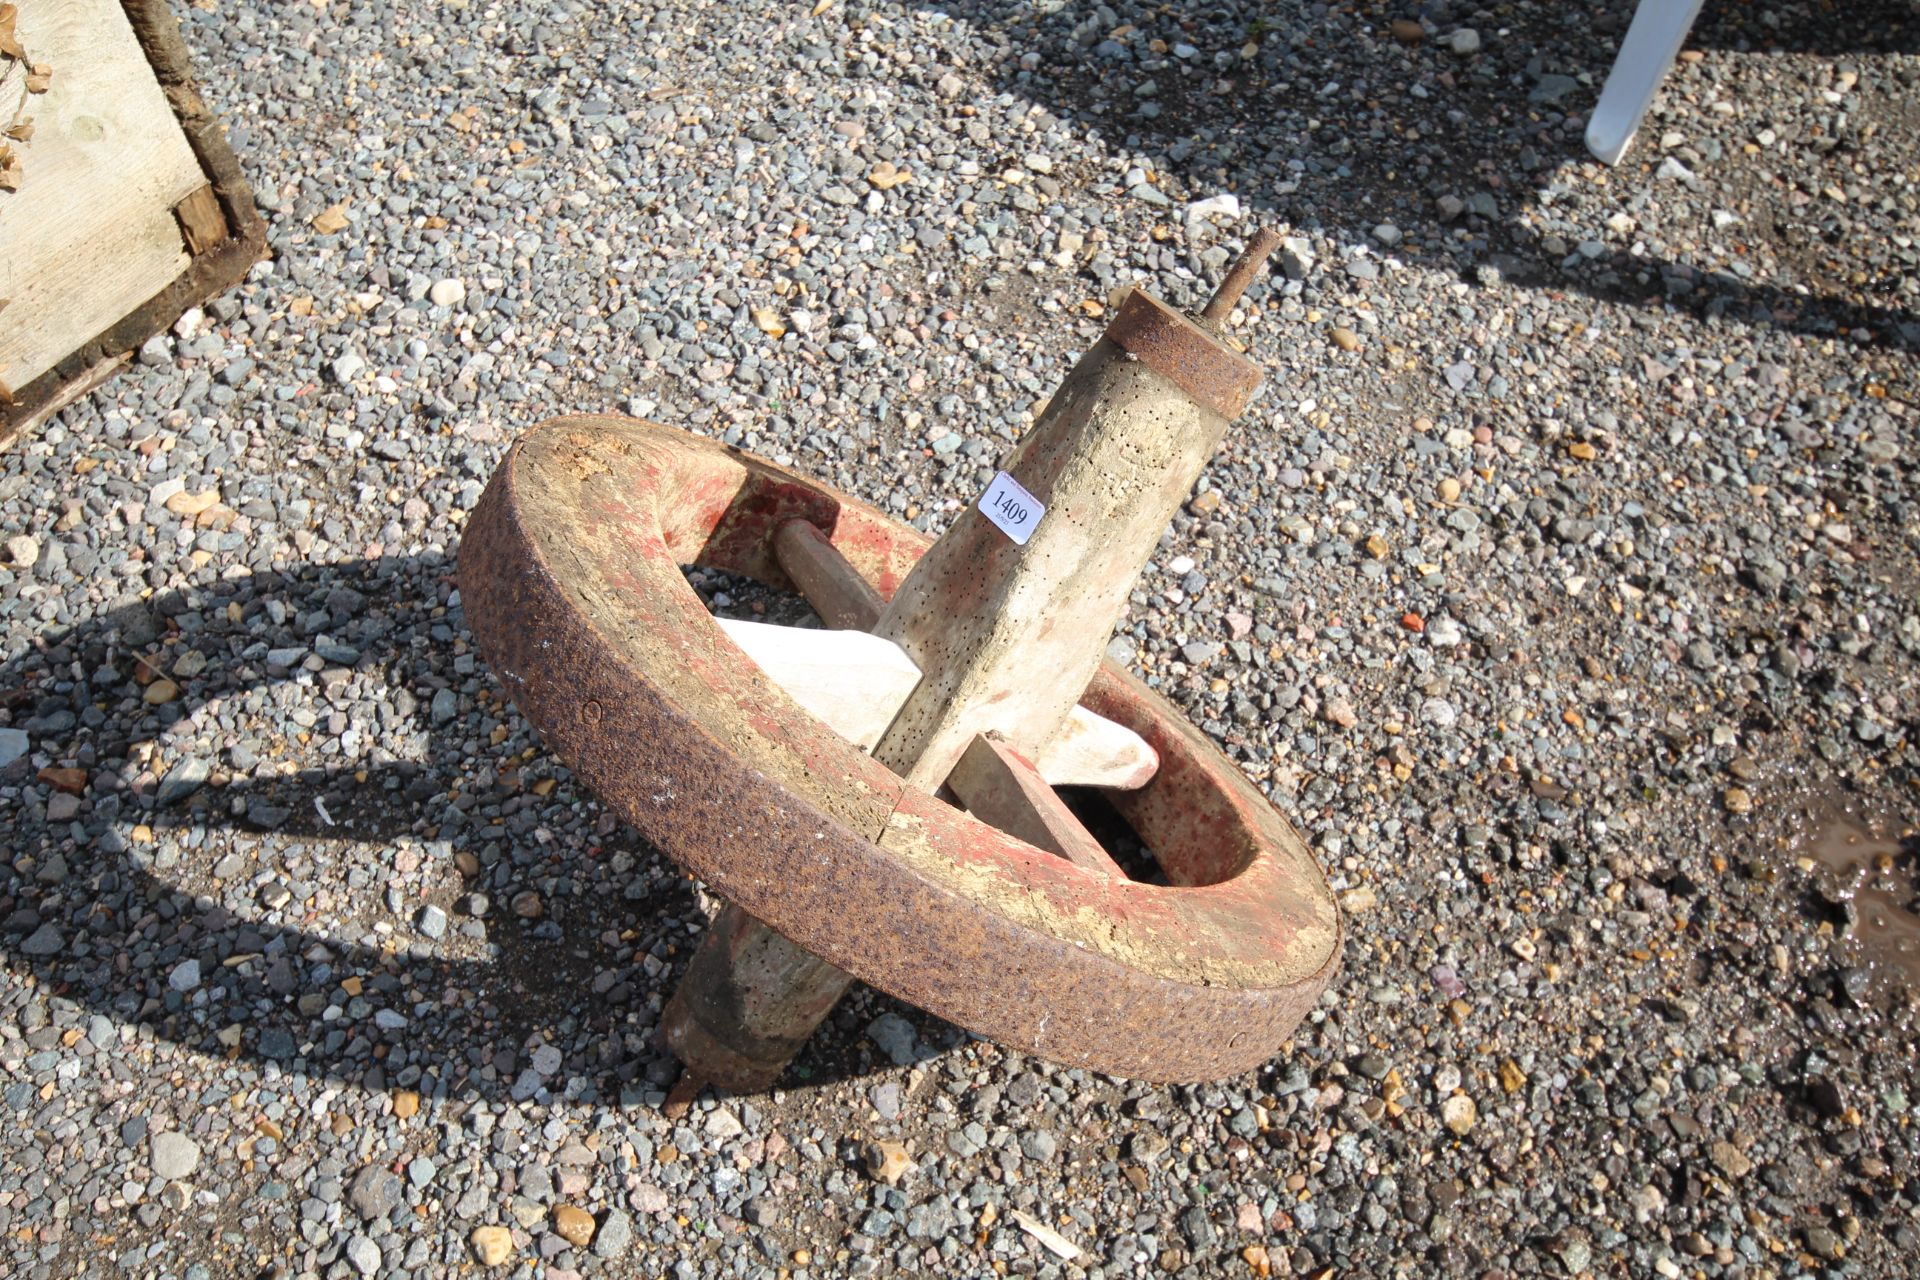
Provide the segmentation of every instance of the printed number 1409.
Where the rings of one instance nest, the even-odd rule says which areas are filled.
[[[993,504],[996,510],[1010,522],[1022,525],[1027,523],[1030,513],[1029,508],[1009,492],[1003,492],[997,496]]]
[[[1025,545],[1041,517],[1045,515],[1045,507],[1006,472],[1000,471],[995,474],[980,501],[980,511],[1017,545]]]

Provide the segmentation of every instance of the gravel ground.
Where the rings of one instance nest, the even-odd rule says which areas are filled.
[[[1911,3],[1712,5],[1623,168],[1588,164],[1578,138],[1627,6],[982,3],[358,5],[201,0],[180,15],[271,223],[274,258],[0,463],[0,1186],[0,1271],[13,1276],[441,1276],[499,1258],[498,1276],[1233,1275],[1899,1276],[1920,1250],[1914,1010],[1919,724],[1920,21]],[[936,530],[971,497],[1129,282],[1190,305],[1257,219],[1298,239],[1237,330],[1272,376],[1166,539],[1114,647],[1266,783],[1318,849],[1350,916],[1343,975],[1291,1044],[1256,1074],[1199,1088],[1158,1088],[1049,1068],[861,990],[838,1010],[780,1091],[661,1114],[673,1070],[648,1035],[713,903],[596,805],[505,704],[466,635],[450,574],[463,519],[511,435],[550,413],[620,409],[725,436]]]

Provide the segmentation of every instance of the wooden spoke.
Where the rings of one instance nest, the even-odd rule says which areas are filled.
[[[827,627],[871,631],[884,610],[884,601],[866,579],[854,568],[816,525],[804,520],[791,520],[774,534],[774,551],[780,564]]]
[[[945,782],[948,787],[974,817],[1036,847],[1061,856],[1076,864],[1124,880],[1126,875],[1041,776],[1036,767],[1005,742],[987,734],[976,737]]]

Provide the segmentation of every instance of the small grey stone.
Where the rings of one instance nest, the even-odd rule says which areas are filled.
[[[1283,240],[1278,251],[1278,262],[1286,278],[1293,281],[1304,281],[1312,271],[1315,258],[1310,242],[1300,237],[1289,237]]]
[[[536,1162],[525,1166],[520,1175],[520,1193],[523,1197],[541,1203],[546,1203],[552,1200],[555,1194],[551,1169],[545,1164]]]
[[[1164,1135],[1152,1130],[1144,1129],[1133,1133],[1127,1143],[1127,1151],[1130,1158],[1141,1164],[1151,1166],[1161,1158],[1169,1148],[1170,1142]]]
[[[201,967],[198,958],[189,958],[178,963],[170,972],[168,978],[168,987],[177,992],[188,993],[197,989],[201,983]]]
[[[1656,177],[1660,179],[1676,180],[1689,185],[1696,181],[1696,175],[1674,156],[1666,156],[1656,170]]]
[[[194,794],[205,784],[211,773],[211,762],[199,756],[185,756],[175,763],[161,780],[156,793],[156,802],[161,808],[176,804]]]
[[[1218,1234],[1204,1206],[1193,1205],[1181,1214],[1178,1219],[1181,1230],[1191,1246],[1197,1250],[1207,1250],[1217,1242]]]
[[[422,908],[417,917],[417,927],[422,934],[431,939],[438,940],[445,935],[448,925],[448,918],[444,909],[436,905],[429,904]]]
[[[379,1270],[382,1260],[381,1250],[376,1243],[365,1235],[356,1235],[348,1241],[345,1252],[350,1264],[363,1276],[372,1276]]]
[[[633,1233],[632,1220],[625,1210],[613,1208],[607,1211],[594,1236],[592,1248],[594,1254],[602,1258],[610,1259],[621,1256],[631,1243]]]
[[[334,359],[329,366],[329,372],[336,383],[343,385],[352,383],[366,368],[365,360],[357,353],[349,352]]]
[[[1447,43],[1452,52],[1460,56],[1468,56],[1478,52],[1482,46],[1482,40],[1477,30],[1470,28],[1459,28],[1448,36]]]
[[[1539,104],[1553,105],[1579,89],[1579,82],[1571,76],[1550,73],[1542,75],[1529,95],[1529,101]]]
[[[381,1164],[373,1164],[364,1168],[354,1179],[348,1191],[348,1199],[353,1208],[365,1219],[371,1221],[386,1217],[401,1201],[403,1190],[399,1177]]]
[[[64,949],[65,940],[58,927],[52,922],[46,922],[33,932],[21,945],[21,951],[26,955],[36,957],[50,956],[58,953]]]
[[[200,1149],[196,1142],[180,1132],[170,1130],[152,1134],[150,1142],[150,1161],[156,1176],[169,1181],[177,1181],[191,1176],[197,1168],[201,1155]]]
[[[917,1060],[918,1036],[912,1025],[896,1013],[885,1013],[874,1019],[867,1029],[867,1036],[884,1051],[895,1065],[910,1065]]]
[[[28,751],[30,744],[29,736],[22,730],[11,728],[0,728],[0,769],[7,767],[23,757]]]

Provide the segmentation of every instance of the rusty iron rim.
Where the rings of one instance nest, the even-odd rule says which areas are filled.
[[[1185,393],[1230,422],[1243,412],[1264,378],[1261,367],[1227,347],[1218,337],[1170,306],[1135,287],[1126,294],[1105,336],[1177,385]]]
[[[930,540],[867,506],[764,460],[661,425],[611,418],[564,418],[537,426],[512,447],[475,510],[459,551],[462,602],[483,654],[522,713],[598,796],[676,862],[795,942],[868,983],[987,1037],[1055,1061],[1148,1080],[1201,1080],[1239,1073],[1267,1060],[1333,978],[1343,930],[1322,873],[1296,832],[1237,768],[1165,701],[1108,663],[1081,701],[1142,734],[1161,755],[1161,770],[1144,789],[1111,797],[1178,887],[1111,879],[1042,852],[918,792],[801,711],[727,640],[678,567],[703,564],[790,588],[771,548],[775,531],[792,518],[815,523],[884,598],[890,596]]]

